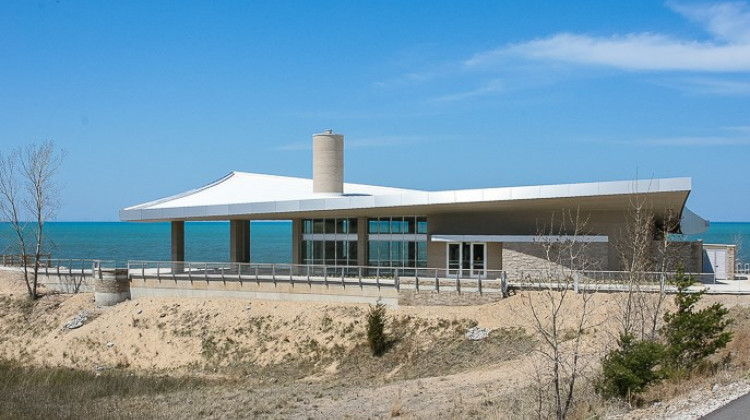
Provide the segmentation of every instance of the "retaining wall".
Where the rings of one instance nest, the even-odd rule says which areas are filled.
[[[132,299],[148,297],[201,297],[205,298],[222,297],[291,301],[329,302],[334,303],[361,303],[374,304],[379,301],[384,304],[393,307],[398,307],[399,297],[398,291],[391,287],[365,287],[332,285],[276,283],[258,283],[249,281],[239,282],[235,280],[226,282],[214,281],[209,282],[197,280],[192,282],[183,280],[174,281],[164,280],[135,278],[130,281],[130,295]]]

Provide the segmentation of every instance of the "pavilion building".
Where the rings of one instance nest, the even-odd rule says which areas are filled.
[[[304,265],[439,268],[466,275],[480,275],[487,270],[519,270],[540,268],[544,257],[537,242],[573,240],[588,244],[587,251],[598,270],[621,270],[617,243],[623,236],[635,203],[639,203],[653,215],[651,232],[697,233],[706,229],[709,223],[685,208],[691,189],[691,178],[677,178],[435,191],[394,188],[344,182],[344,137],[328,130],[313,136],[313,179],[239,172],[233,172],[208,185],[166,198],[126,208],[120,211],[121,221],[171,221],[171,256],[173,261],[184,261],[185,221],[230,221],[230,262],[250,262],[250,222],[254,220],[292,220],[292,263]],[[687,271],[699,271],[702,264],[701,242],[676,242],[673,247],[676,261]],[[586,219],[585,232],[571,223],[560,223],[562,213]]]

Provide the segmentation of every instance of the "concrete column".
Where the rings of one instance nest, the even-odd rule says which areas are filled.
[[[184,221],[171,221],[171,261],[185,261],[184,231]]]
[[[230,262],[250,262],[250,220],[230,220]]]
[[[292,219],[292,264],[302,264],[301,246],[302,236],[302,219]]]
[[[368,266],[368,228],[367,217],[357,217],[357,265],[362,266]]]

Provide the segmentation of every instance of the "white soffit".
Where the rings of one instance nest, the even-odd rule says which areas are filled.
[[[699,234],[704,232],[708,229],[710,225],[709,221],[702,218],[698,215],[686,207],[685,207],[682,213],[682,217],[680,223],[680,233],[684,234],[691,235]]]

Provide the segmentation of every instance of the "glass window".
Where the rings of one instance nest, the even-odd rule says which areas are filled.
[[[400,234],[404,233],[405,229],[404,222],[402,217],[397,217],[399,218],[393,218],[392,221],[392,233],[396,234]]]
[[[427,232],[427,222],[426,218],[420,217],[422,218],[417,218],[417,233],[422,234],[426,234]]]
[[[417,247],[417,258],[418,266],[426,267],[427,261],[427,243],[425,242],[418,242],[416,243]]]
[[[368,249],[368,265],[373,266],[377,266],[379,261],[378,254],[379,250],[378,243],[377,241],[370,241]]]
[[[389,218],[380,218],[379,221],[379,229],[378,233],[382,234],[386,234],[390,233],[390,222]]]
[[[335,219],[336,227],[335,233],[340,234],[346,234],[347,232],[347,224],[348,220],[346,219]]]
[[[335,230],[335,219],[324,219],[325,227],[325,231],[324,233],[328,234],[332,234],[336,233]]]
[[[405,252],[405,262],[404,266],[409,267],[414,267],[416,262],[416,249],[418,242],[413,242],[405,242],[406,247]]]
[[[358,232],[358,228],[357,230],[358,224],[358,220],[355,218],[351,218],[353,219],[349,219],[348,226],[348,233],[354,234]]]
[[[335,241],[324,241],[325,253],[325,265],[334,265],[336,261],[336,256]]]
[[[322,219],[316,219],[314,220],[313,221],[313,233],[318,234],[320,234],[325,233],[325,229],[324,220]]]
[[[415,218],[411,217],[407,218],[404,218],[404,231],[405,233],[414,234],[416,229]]]
[[[377,234],[378,232],[378,220],[376,219],[369,219],[368,222],[368,233],[373,234]]]
[[[427,222],[426,217],[385,217],[368,219],[368,232],[372,234],[391,235],[390,240],[376,241],[369,241],[368,264],[373,265],[395,267],[427,267],[427,246],[426,241],[407,240],[402,234],[427,234]]]
[[[324,248],[323,241],[311,241],[313,246],[313,260],[314,264],[322,264],[324,259]]]
[[[378,253],[379,263],[378,265],[383,266],[390,266],[391,256],[390,241],[378,241],[378,245],[379,251]]]
[[[398,267],[403,266],[403,242],[397,241],[392,241],[391,243],[392,261],[394,266]]]
[[[312,233],[312,220],[308,219],[304,219],[306,220],[303,220],[303,233],[308,233],[306,234]]]
[[[351,265],[357,265],[358,256],[357,247],[357,242],[355,241],[349,241],[347,242],[348,246],[348,256]]]
[[[335,241],[336,252],[335,257],[337,265],[346,264],[347,260],[347,253],[348,249],[345,245],[345,241]]]

